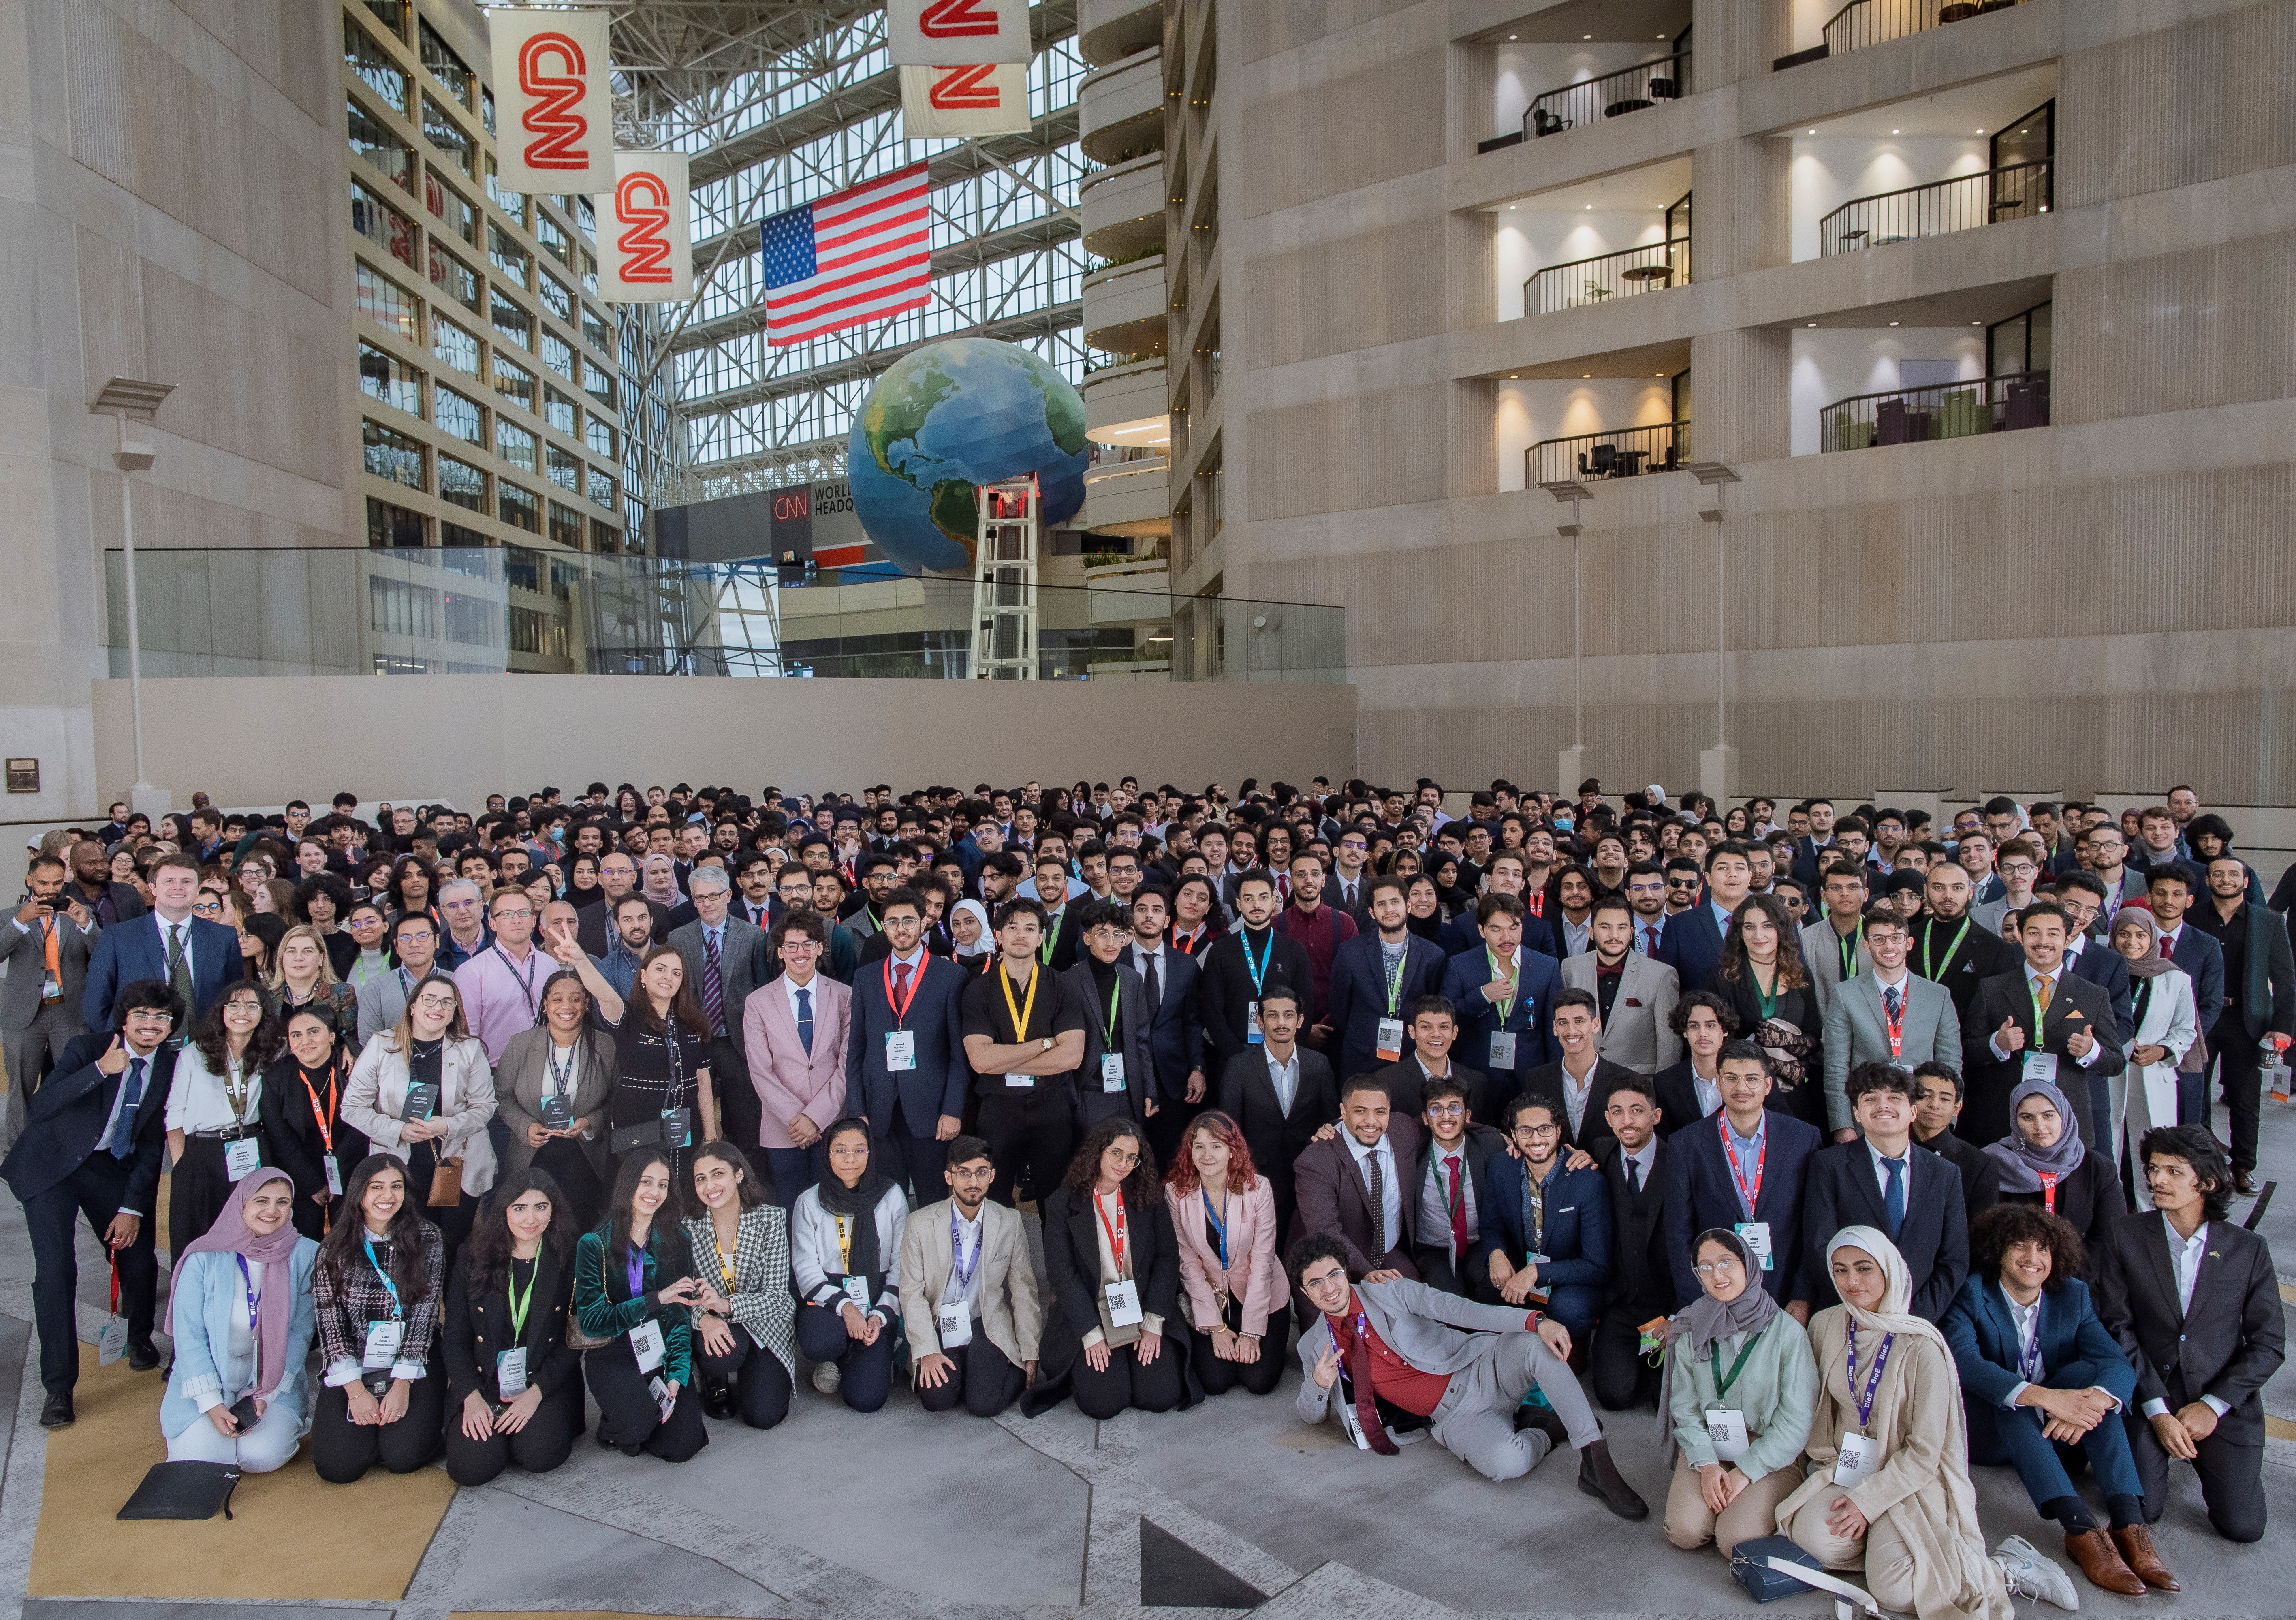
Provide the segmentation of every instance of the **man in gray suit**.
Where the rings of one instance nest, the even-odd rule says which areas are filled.
[[[711,1027],[710,1073],[730,1079],[717,1087],[723,1133],[755,1159],[759,1139],[760,1103],[754,1088],[739,1081],[749,1074],[742,1010],[750,994],[766,981],[767,951],[764,932],[744,920],[731,916],[732,881],[721,864],[697,865],[689,880],[689,896],[698,918],[671,931],[668,943],[678,952],[695,996]]]
[[[1866,869],[1841,861],[1829,867],[1820,888],[1824,910],[1818,919],[1801,929],[1800,943],[1802,958],[1817,996],[1822,1015],[1828,1010],[1837,986],[1867,970],[1870,961],[1861,933],[1867,896]]]
[[[1874,906],[1864,919],[1864,937],[1871,967],[1837,987],[1824,1011],[1824,1089],[1827,1122],[1835,1143],[1857,1141],[1852,1107],[1846,1094],[1847,1075],[1860,1063],[1882,1062],[1910,1071],[1922,1063],[1938,1062],[1958,1076],[1961,1060],[1961,1026],[1950,995],[1942,986],[1912,974],[1907,966],[1909,936],[1904,918],[1893,908],[1886,904]]]
[[[1675,969],[1632,949],[1636,920],[1630,908],[1619,896],[1606,896],[1594,908],[1589,925],[1590,951],[1562,963],[1561,980],[1565,988],[1586,990],[1596,996],[1601,1027],[1598,1056],[1648,1077],[1682,1060],[1684,1046],[1670,1025],[1680,989]]]
[[[25,1123],[28,1096],[42,1078],[51,1057],[83,1029],[80,1011],[88,961],[102,929],[88,908],[65,892],[70,871],[60,857],[45,854],[33,860],[27,876],[28,896],[0,928],[0,962],[6,963],[5,979],[0,979],[0,1055],[4,1057],[9,1088],[0,1119],[0,1152],[12,1145]]]

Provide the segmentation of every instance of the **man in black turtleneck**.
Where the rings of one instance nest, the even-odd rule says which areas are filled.
[[[1314,1006],[1313,964],[1305,945],[1273,928],[1281,904],[1271,873],[1255,867],[1236,879],[1237,928],[1213,943],[1202,955],[1202,1019],[1206,1043],[1215,1056],[1207,1065],[1207,1073],[1225,1073],[1228,1061],[1259,1043],[1251,1021],[1258,998],[1278,984],[1294,990],[1303,1009]]]
[[[1911,923],[1907,964],[1913,972],[1942,986],[1951,996],[1958,1017],[1967,1018],[1984,978],[2019,970],[2022,954],[1970,914],[1974,893],[1969,873],[1956,863],[1940,861],[1927,873],[1924,894],[1925,911]]]
[[[1130,939],[1128,908],[1111,901],[1092,900],[1072,904],[1077,933],[1083,948],[1079,960],[1062,975],[1074,1002],[1087,1011],[1084,1055],[1074,1079],[1085,1129],[1119,1113],[1145,1124],[1167,1100],[1160,1093],[1150,1041],[1154,1015],[1141,973],[1120,960]]]

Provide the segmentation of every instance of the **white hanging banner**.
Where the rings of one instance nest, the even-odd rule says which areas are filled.
[[[610,81],[610,12],[603,9],[545,10],[529,7],[488,9],[496,117],[498,184],[505,192],[604,194],[617,184]]]
[[[1027,62],[935,66],[904,66],[900,69],[905,137],[911,139],[971,136],[1027,132],[1031,127],[1027,92]]]
[[[887,10],[889,55],[895,65],[960,66],[984,63],[1028,63],[1032,53],[1028,0],[889,0]]]
[[[693,287],[687,154],[675,151],[622,151],[615,154],[617,177],[612,190],[598,198],[599,297],[610,302],[636,303],[682,300],[692,296]]]

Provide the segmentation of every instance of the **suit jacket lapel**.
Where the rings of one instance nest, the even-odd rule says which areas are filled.
[[[2177,1308],[2180,1321],[2183,1315],[2173,1261],[2169,1253],[2165,1218],[2157,1215],[2144,1223],[2142,1241],[2155,1283],[2168,1305]],[[2194,1298],[2199,1299],[2197,1279]]]

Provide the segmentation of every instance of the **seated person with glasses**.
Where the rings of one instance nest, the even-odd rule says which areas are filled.
[[[1497,1303],[1535,1305],[1568,1328],[1575,1341],[1591,1335],[1608,1282],[1611,1255],[1609,1190],[1599,1167],[1570,1168],[1563,1159],[1560,1107],[1545,1096],[1524,1096],[1508,1104],[1504,1119],[1515,1154],[1494,1154],[1486,1166],[1481,1215],[1488,1284]]]

